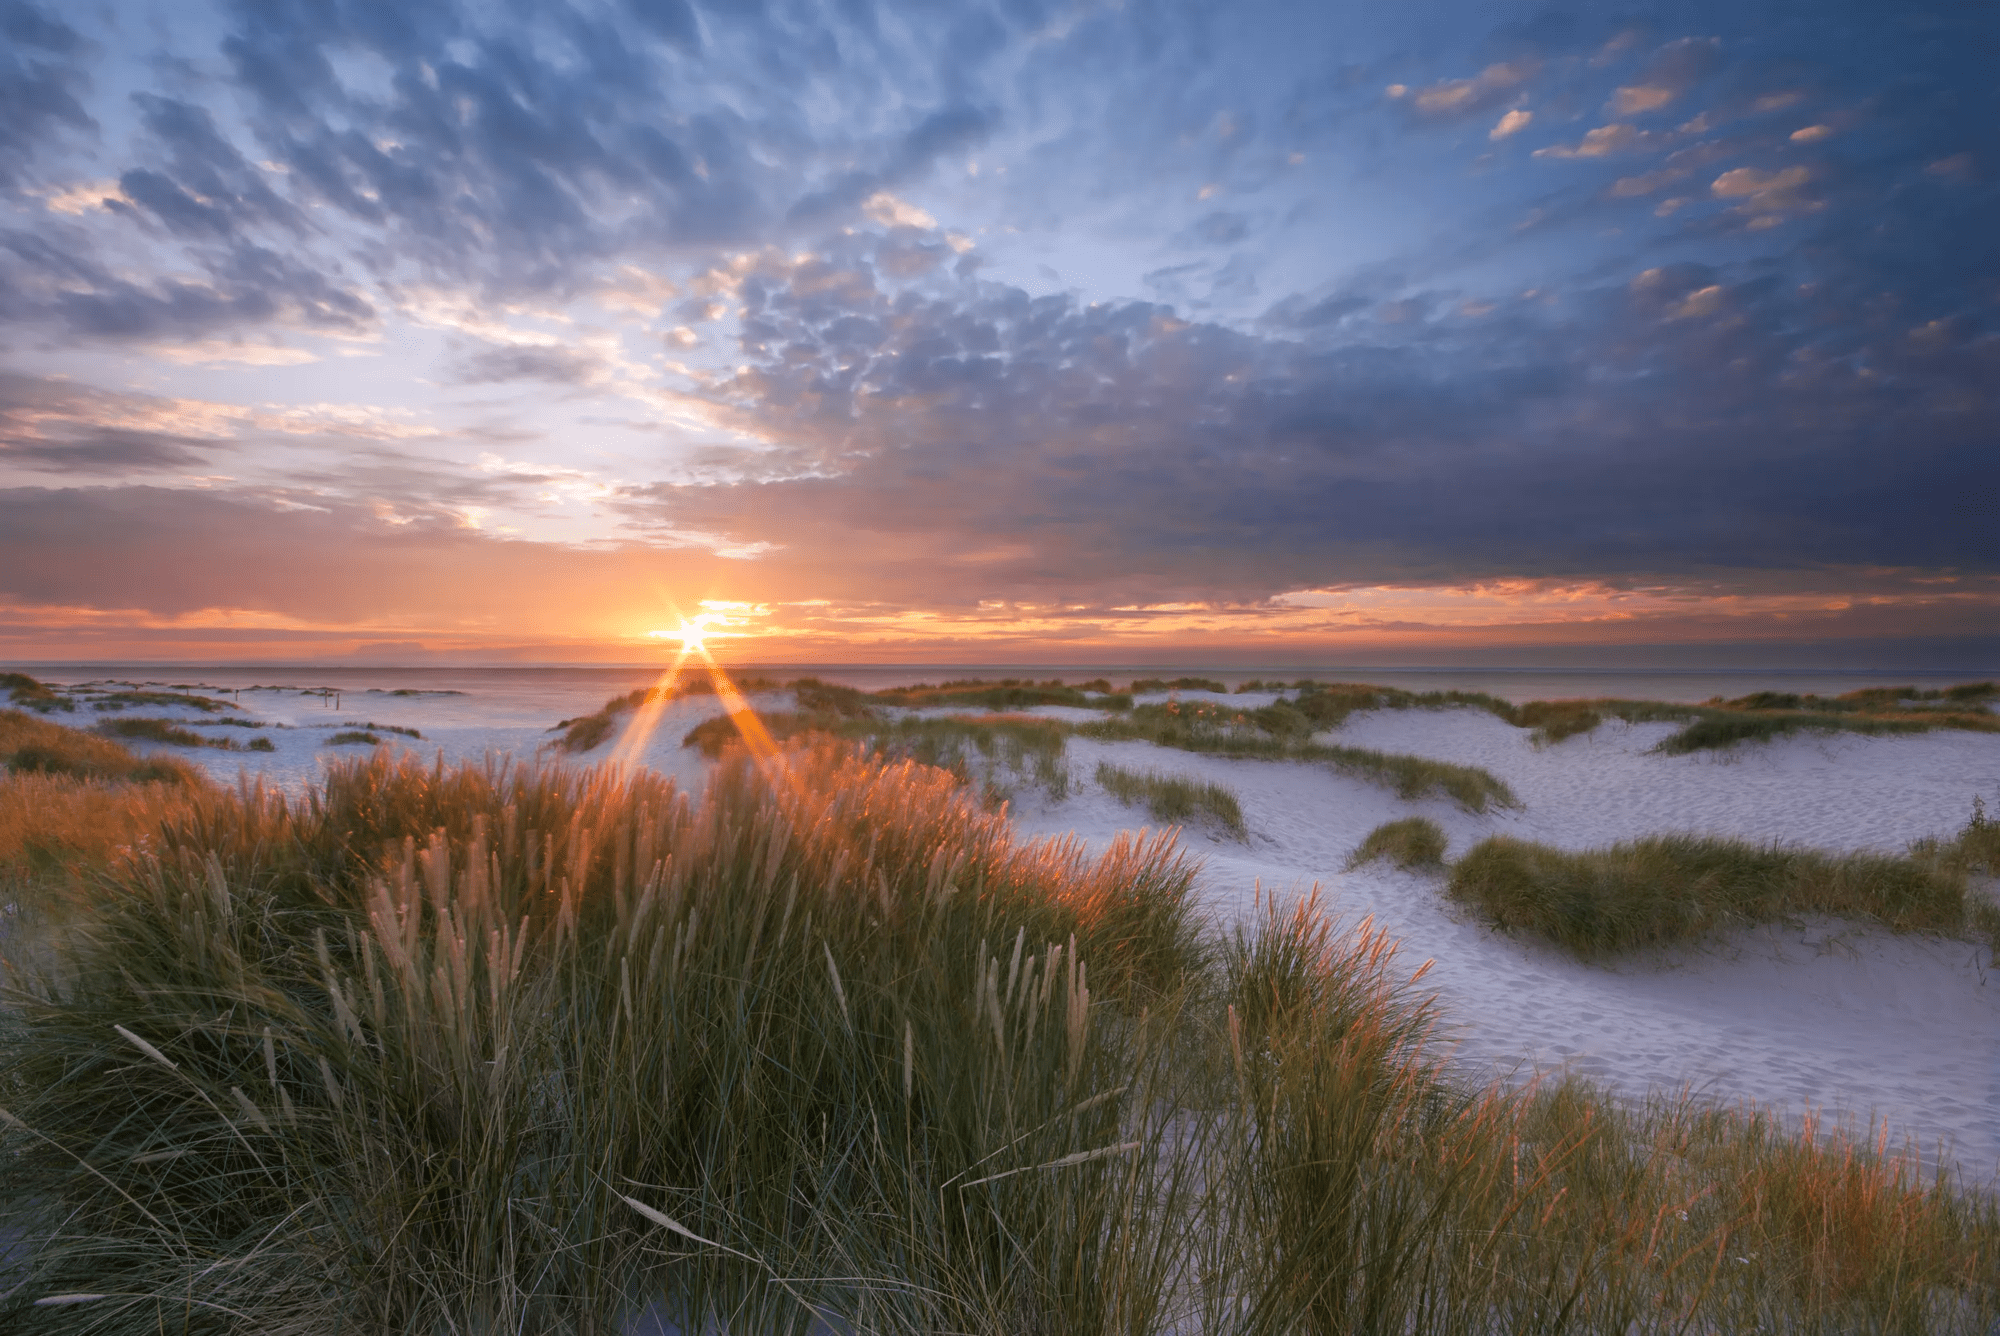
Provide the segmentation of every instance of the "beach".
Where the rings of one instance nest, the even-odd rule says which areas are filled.
[[[1401,968],[1437,999],[1441,1037],[1466,1076],[1524,1081],[1572,1072],[1631,1100],[1686,1093],[1722,1104],[1756,1103],[1798,1123],[1809,1117],[1869,1126],[1978,1182],[2000,1176],[2000,985],[1989,950],[1972,943],[1821,919],[1765,926],[1606,963],[1586,963],[1532,939],[1497,932],[1444,897],[1444,873],[1343,866],[1367,833],[1386,821],[1423,815],[1443,828],[1454,860],[1486,835],[1507,834],[1572,851],[1665,833],[1693,833],[1836,852],[1900,853],[1915,839],[1951,836],[1966,824],[1975,795],[2000,806],[2000,734],[1942,730],[1899,737],[1808,733],[1672,757],[1653,750],[1676,725],[1608,720],[1592,731],[1549,744],[1479,708],[1359,710],[1315,740],[1477,766],[1506,782],[1522,805],[1473,813],[1442,797],[1410,798],[1312,762],[1204,756],[1133,741],[1068,740],[1066,795],[1022,783],[1007,801],[1024,836],[1075,836],[1095,850],[1152,821],[1095,782],[1100,763],[1223,784],[1241,800],[1244,836],[1196,821],[1181,833],[1182,846],[1201,860],[1200,912],[1222,932],[1246,920],[1259,897],[1320,896],[1346,927],[1367,920],[1397,941]],[[271,752],[161,747],[228,783],[247,778],[299,790],[337,759],[365,756],[371,744],[331,740],[355,732],[447,762],[483,758],[594,763],[618,753],[698,791],[713,764],[681,739],[722,707],[712,694],[674,699],[642,745],[619,736],[575,757],[553,750],[553,727],[652,675],[490,680],[349,671],[333,696],[301,694],[325,682],[187,670],[146,689],[200,686],[257,729],[213,725],[214,712],[150,705],[143,714],[184,720],[208,735],[271,739]],[[1277,693],[1177,691],[1174,699],[1244,710],[1271,702]],[[1096,712],[1044,705],[1017,712],[1080,721]],[[756,693],[760,712],[791,708],[790,692]],[[58,720],[79,725],[110,716],[86,710]]]

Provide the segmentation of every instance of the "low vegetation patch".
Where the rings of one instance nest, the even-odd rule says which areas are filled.
[[[1402,798],[1447,797],[1470,812],[1521,805],[1507,783],[1481,768],[1413,756],[1311,742],[1314,727],[1309,717],[1291,701],[1247,711],[1213,702],[1173,702],[1137,706],[1126,716],[1075,726],[1076,734],[1103,740],[1142,740],[1170,748],[1240,758],[1322,763],[1340,772],[1390,788]]]
[[[105,736],[188,747],[213,746],[228,750],[232,744],[221,738],[210,739],[192,731],[172,719],[142,718],[122,718],[100,722],[96,729]]]
[[[87,879],[80,930],[8,939],[15,985],[0,1043],[0,1226],[20,1241],[0,1266],[0,1322],[22,1331],[616,1331],[644,1308],[685,1330],[949,1332],[1364,1332],[1989,1331],[2000,1314],[2000,1210],[1990,1196],[1919,1174],[1915,1159],[1688,1103],[1629,1109],[1580,1084],[1523,1092],[1457,1085],[1428,1040],[1435,1020],[1379,933],[1338,934],[1312,900],[1278,908],[1224,942],[1197,934],[1188,865],[1168,839],[1128,840],[1091,859],[1072,841],[1022,843],[947,773],[827,744],[757,765],[730,753],[695,804],[648,772],[426,765],[385,752],[336,766],[307,798],[207,788]]]
[[[1067,729],[1060,722],[1031,716],[963,716],[887,719],[871,711],[855,714],[828,709],[759,714],[755,725],[779,744],[814,736],[860,742],[873,754],[888,759],[913,761],[947,771],[962,783],[974,785],[990,807],[1004,802],[1022,785],[1038,786],[1057,802],[1068,796],[1069,774],[1066,756]],[[741,739],[745,722],[734,715],[706,719],[684,735],[683,743],[713,760]]]
[[[1220,784],[1150,771],[1132,771],[1104,762],[1096,768],[1096,782],[1125,806],[1143,806],[1155,820],[1175,826],[1210,820],[1240,840],[1248,837],[1239,799],[1232,790]]]
[[[358,730],[346,730],[333,733],[327,740],[326,745],[333,746],[356,745],[380,746],[383,738],[373,732]]]
[[[672,688],[640,688],[612,699],[594,713],[560,721],[549,731],[562,733],[555,743],[557,750],[572,754],[588,752],[600,745],[616,731],[623,716],[648,704],[662,704],[686,697],[717,694],[716,684],[708,675],[690,673],[678,680]],[[778,689],[779,684],[769,679],[751,676],[731,680],[737,690],[745,694]]]
[[[134,688],[92,697],[93,708],[100,711],[119,711],[133,707],[153,708],[180,707],[196,709],[206,714],[239,708],[231,702],[191,693],[154,691]]]
[[[1210,692],[1220,694],[1227,693],[1226,685],[1214,679],[1185,676],[1173,679],[1148,678],[1134,680],[1127,688],[1128,695],[1153,694],[1184,690]]]
[[[50,723],[20,711],[0,710],[0,760],[10,773],[52,775],[80,779],[142,782],[199,783],[198,772],[184,762],[168,757],[142,758],[107,737]]]
[[[1897,932],[1930,933],[1985,941],[2000,951],[2000,910],[1970,892],[1966,873],[1980,861],[1992,859],[1990,825],[1978,824],[1984,812],[1975,808],[1975,822],[1953,842],[1920,842],[1908,855],[1834,854],[1684,834],[1654,837],[1575,853],[1499,835],[1475,845],[1454,867],[1446,893],[1502,929],[1533,934],[1586,958],[1693,942],[1733,929],[1818,914],[1877,924]]]
[[[1357,710],[1476,708],[1532,733],[1539,746],[1593,731],[1608,717],[1631,722],[1676,722],[1686,726],[1657,745],[1657,750],[1668,755],[1726,747],[1745,741],[1768,740],[1800,732],[1914,733],[1946,728],[2000,732],[2000,718],[1984,705],[2000,696],[2000,687],[1987,681],[1942,689],[1868,688],[1834,698],[1767,692],[1730,700],[1715,699],[1700,705],[1608,698],[1512,703],[1483,692],[1441,691],[1418,693],[1373,685],[1302,680],[1289,685],[1294,694],[1256,711],[1240,712],[1246,722],[1279,736],[1300,736],[1336,727]],[[1286,690],[1286,683],[1252,682],[1239,689]]]
[[[422,733],[417,729],[412,727],[380,724],[372,721],[365,722],[343,721],[341,728],[364,730],[376,733],[388,733],[422,741]]]
[[[1011,678],[994,681],[975,679],[946,682],[938,685],[920,684],[876,692],[869,697],[874,703],[911,709],[944,707],[963,709],[1016,710],[1046,705],[1118,709],[1130,706],[1129,693],[1108,694],[1109,683],[1100,681],[1085,687],[1070,687],[1057,678],[1042,682]],[[1096,689],[1100,694],[1093,696],[1090,689]]]
[[[74,710],[74,702],[67,697],[29,675],[13,672],[0,673],[0,690],[5,690],[12,705],[45,713],[57,711],[67,712]]]
[[[1370,832],[1346,862],[1346,869],[1353,870],[1372,862],[1386,859],[1400,869],[1413,871],[1438,870],[1443,868],[1447,842],[1443,829],[1433,820],[1423,817],[1410,817],[1381,824]]]

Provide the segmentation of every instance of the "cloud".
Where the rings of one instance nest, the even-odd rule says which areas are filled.
[[[594,354],[562,346],[517,345],[481,351],[465,358],[458,368],[454,378],[461,384],[501,383],[515,381],[536,381],[559,384],[583,385],[602,380],[609,372],[602,359]]]
[[[1488,134],[1489,140],[1497,141],[1511,136],[1526,128],[1533,121],[1534,113],[1529,110],[1517,108],[1504,114]]]
[[[105,391],[59,381],[0,373],[0,467],[45,474],[128,476],[139,472],[186,471],[205,466],[217,447],[234,432],[230,412],[219,405]]]
[[[90,84],[84,64],[91,45],[70,25],[38,5],[21,0],[6,0],[0,11],[0,147],[0,189],[19,188],[34,162],[63,137],[65,130],[84,136],[98,127],[81,102]]]
[[[1409,105],[1418,113],[1429,118],[1454,119],[1482,112],[1508,99],[1539,72],[1539,62],[1531,60],[1491,63],[1473,77],[1439,82],[1416,90],[1394,91],[1404,87],[1396,84],[1390,96],[1408,99]]]
[[[1662,109],[1688,91],[1714,70],[1720,62],[1721,44],[1718,39],[1688,37],[1669,43],[1654,55],[1636,80],[1615,90],[1609,104],[1612,114],[1622,117],[1639,115]]]
[[[1449,355],[1418,314],[1412,343],[1316,345],[1254,338],[1141,303],[1082,304],[985,284],[948,299],[868,282],[865,256],[847,255],[836,286],[802,265],[797,286],[773,273],[745,291],[755,331],[751,368],[718,392],[775,445],[741,484],[641,489],[629,504],[663,523],[782,546],[763,560],[772,572],[812,571],[829,597],[966,602],[988,596],[1087,600],[1256,599],[1306,584],[1824,563],[1995,567],[1991,546],[1969,509],[1938,516],[1936,482],[1992,471],[1979,443],[2000,412],[1982,382],[1993,353],[1962,348],[1948,368],[1870,344],[1867,377],[1828,347],[1820,299],[1721,269],[1659,270],[1630,289],[1608,289],[1559,319],[1524,308],[1484,318],[1475,337],[1454,315]],[[1883,471],[1888,440],[1924,442],[1925,464]],[[827,337],[843,320],[879,335],[875,346]],[[1795,467],[1800,449],[1815,459],[1808,476]]]
[[[1649,143],[1649,136],[1629,124],[1615,123],[1589,130],[1576,145],[1553,145],[1535,150],[1533,156],[1563,159],[1604,157],[1637,149]]]

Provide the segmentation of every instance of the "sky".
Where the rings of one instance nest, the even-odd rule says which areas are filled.
[[[1825,666],[2000,661],[2000,10],[1964,3],[1155,3],[609,0],[0,4],[0,660],[647,661],[690,622],[738,662],[1440,662],[1821,657]]]

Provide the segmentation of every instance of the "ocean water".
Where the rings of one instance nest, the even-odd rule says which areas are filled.
[[[943,665],[919,664],[808,664],[732,667],[731,675],[788,681],[805,676],[871,690],[903,684],[976,678],[1086,681],[1103,676],[1119,686],[1136,678],[1205,677],[1232,689],[1249,680],[1290,682],[1302,678],[1380,684],[1415,691],[1448,690],[1482,691],[1513,701],[1608,696],[1690,702],[1767,690],[1833,695],[1871,686],[1915,685],[1929,689],[1968,680],[1966,673],[1853,670],[1703,670],[1484,668],[1275,667],[1218,669],[1199,665]],[[283,692],[334,690],[357,703],[398,693],[457,693],[456,708],[466,723],[521,725],[596,709],[609,697],[657,682],[665,665],[488,667],[268,667],[48,664],[27,669],[41,681],[68,684],[110,680],[211,691],[258,691],[275,700]]]

